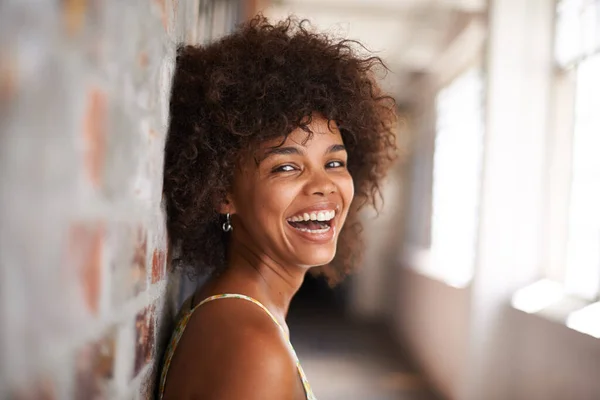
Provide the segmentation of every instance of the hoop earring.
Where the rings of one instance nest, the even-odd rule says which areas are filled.
[[[228,232],[232,230],[233,228],[231,224],[231,220],[230,215],[228,212],[226,215],[226,220],[224,224],[223,222],[222,229],[224,232]]]

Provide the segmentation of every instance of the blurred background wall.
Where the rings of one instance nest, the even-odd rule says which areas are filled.
[[[0,399],[121,399],[151,398],[157,369],[181,294],[179,277],[166,272],[166,231],[161,207],[163,152],[168,116],[169,93],[177,43],[204,43],[229,31],[251,11],[241,1],[178,1],[174,0],[122,1],[67,0],[63,1],[3,1],[0,5],[0,172],[0,322]]]
[[[162,154],[167,121],[168,97],[176,43],[204,43],[215,40],[258,11],[276,20],[292,14],[309,19],[315,28],[362,42],[391,68],[380,84],[396,98],[401,119],[397,130],[401,156],[384,189],[385,202],[379,214],[369,211],[363,214],[367,252],[361,270],[332,291],[321,280],[308,277],[292,308],[291,319],[302,321],[295,333],[307,373],[327,399],[345,398],[338,375],[354,376],[348,365],[321,361],[341,345],[323,339],[326,331],[335,332],[334,340],[366,330],[377,342],[383,333],[392,338],[382,348],[391,358],[406,357],[440,398],[467,400],[600,399],[600,148],[600,0],[154,0],[129,2],[74,0],[43,3],[11,0],[0,3],[0,318],[0,398],[35,399],[150,398],[159,361],[178,306],[197,283],[167,271],[164,214],[161,208]],[[368,365],[362,357],[376,351],[365,347],[355,361]],[[354,324],[338,326],[334,315]],[[390,394],[388,398],[422,398]]]

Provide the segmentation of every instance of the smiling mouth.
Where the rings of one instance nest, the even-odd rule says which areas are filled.
[[[334,210],[330,211],[307,213],[301,214],[287,219],[288,224],[295,229],[303,232],[317,234],[328,232],[331,228],[332,221],[335,217],[336,213]]]

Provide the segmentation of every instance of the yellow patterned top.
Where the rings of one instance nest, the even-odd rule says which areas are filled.
[[[290,341],[283,328],[270,311],[265,306],[255,299],[241,294],[219,294],[207,298],[202,301],[193,308],[189,307],[182,315],[177,324],[173,333],[166,352],[162,371],[160,379],[159,390],[159,400],[162,400],[166,381],[167,373],[173,356],[178,343],[181,338],[193,312],[202,305],[210,301],[227,298],[236,298],[249,301],[257,305],[264,310],[278,327],[283,331],[296,362],[298,372],[304,388],[307,400],[316,400],[296,353]]]

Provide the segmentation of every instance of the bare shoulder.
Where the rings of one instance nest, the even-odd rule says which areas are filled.
[[[256,305],[244,300],[220,300],[207,303],[195,311],[178,346],[169,371],[165,399],[174,398],[223,399],[292,399],[296,390],[298,377],[294,358],[280,329],[263,310]]]

